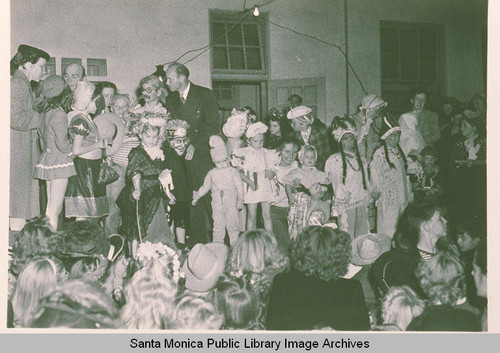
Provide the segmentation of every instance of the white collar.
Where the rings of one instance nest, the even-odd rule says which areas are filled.
[[[147,147],[143,144],[142,145],[143,149],[145,150],[152,160],[159,159],[163,161],[165,160],[164,154],[162,150],[159,146]]]
[[[185,90],[179,92],[180,96],[181,97],[185,99],[183,100],[187,100],[187,97],[189,93],[190,87],[190,81],[188,81],[188,84]]]

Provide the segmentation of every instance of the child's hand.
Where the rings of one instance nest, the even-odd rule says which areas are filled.
[[[185,158],[187,160],[192,160],[193,157],[195,152],[195,148],[192,144],[188,144],[190,145],[187,148]]]
[[[169,199],[169,203],[170,205],[174,205],[176,203],[176,199],[175,197],[168,188],[166,188],[164,189],[166,194]]]
[[[275,172],[274,172],[270,170],[265,170],[265,178],[270,179],[268,180],[272,180],[274,179],[276,175]]]
[[[196,206],[197,202],[199,199],[194,197],[192,201],[192,206]]]
[[[378,191],[372,191],[370,194],[372,198],[372,199],[376,201],[380,197],[381,193]]]
[[[139,200],[141,195],[141,190],[139,189],[137,189],[133,191],[132,195],[135,200]]]
[[[251,180],[248,184],[252,191],[256,191],[257,189],[257,188],[254,182],[252,181]]]

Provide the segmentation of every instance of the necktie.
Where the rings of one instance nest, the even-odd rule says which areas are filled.
[[[180,100],[183,105],[185,103],[185,99],[181,94],[180,96]]]

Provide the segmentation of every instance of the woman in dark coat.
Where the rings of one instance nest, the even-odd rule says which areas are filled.
[[[344,232],[327,226],[313,226],[299,234],[292,249],[291,258],[294,270],[288,273],[281,273],[275,277],[268,307],[266,327],[269,330],[308,330],[328,327],[337,330],[370,330],[369,318],[361,285],[357,280],[342,278],[347,272],[350,255],[350,235]]]

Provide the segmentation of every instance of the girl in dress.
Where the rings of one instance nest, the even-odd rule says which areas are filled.
[[[330,156],[325,165],[325,171],[333,188],[334,195],[333,206],[339,214],[339,228],[349,234],[352,238],[369,233],[369,228],[367,208],[371,200],[369,192],[368,175],[366,168],[366,162],[364,158],[360,156],[356,139],[355,123],[349,118],[335,117],[332,123],[334,137],[338,143],[340,152]]]
[[[101,163],[102,153],[101,148],[105,147],[108,156],[115,152],[108,145],[109,141],[101,137],[97,127],[89,114],[94,114],[97,108],[95,102],[99,95],[92,99],[94,88],[92,84],[86,81],[80,81],[74,93],[75,101],[72,112],[68,113],[70,139],[73,143],[72,153],[76,156],[73,160],[76,175],[70,177],[68,183],[65,196],[65,207],[66,217],[74,217],[78,220],[83,220],[89,218],[97,219],[108,214],[108,201],[106,195],[106,186],[97,183]]]
[[[279,162],[279,158],[276,152],[263,148],[264,139],[264,135],[267,130],[267,126],[260,121],[249,126],[246,133],[249,146],[233,150],[232,165],[239,169],[243,182],[247,184],[244,188],[244,202],[247,206],[248,215],[247,218],[247,229],[250,230],[256,229],[257,205],[261,204],[265,230],[272,230],[272,224],[270,212],[270,206],[274,198],[276,191],[276,186],[274,180],[275,174],[272,170]]]
[[[171,173],[167,168],[164,152],[161,147],[166,137],[166,116],[159,114],[146,114],[135,127],[137,134],[141,141],[141,145],[131,150],[126,175],[126,184],[116,202],[122,211],[122,231],[132,244],[132,255],[135,255],[138,244],[145,236],[149,242],[161,242],[175,249],[173,236],[170,230],[166,213],[169,202],[174,203],[176,199],[171,192],[173,188]]]
[[[72,94],[66,86],[63,78],[59,76],[54,75],[46,78],[42,84],[42,90],[43,100],[35,107],[39,112],[43,114],[42,122],[39,130],[41,138],[40,140],[43,147],[43,152],[35,167],[34,178],[46,181],[47,191],[47,198],[46,215],[51,226],[57,231],[58,225],[58,219],[64,203],[64,196],[68,182],[68,178],[76,174],[72,154],[72,146],[68,138],[67,113],[71,110]]]
[[[395,232],[398,218],[412,198],[411,187],[407,174],[407,161],[403,151],[399,145],[401,130],[399,126],[393,125],[384,117],[382,128],[379,133],[383,142],[383,146],[376,151],[370,164],[370,172],[373,191],[371,193],[372,197],[376,200],[377,212],[377,233],[383,234],[392,238]]]
[[[290,208],[288,217],[289,233],[291,239],[295,239],[297,235],[304,229],[305,225],[304,221],[308,206],[310,202],[310,197],[305,191],[300,191],[300,185],[308,189],[315,184],[328,184],[326,174],[315,167],[317,157],[317,153],[315,147],[311,145],[304,145],[297,155],[301,164],[299,168],[293,170],[286,175],[283,180],[286,184],[285,188],[289,200]]]

